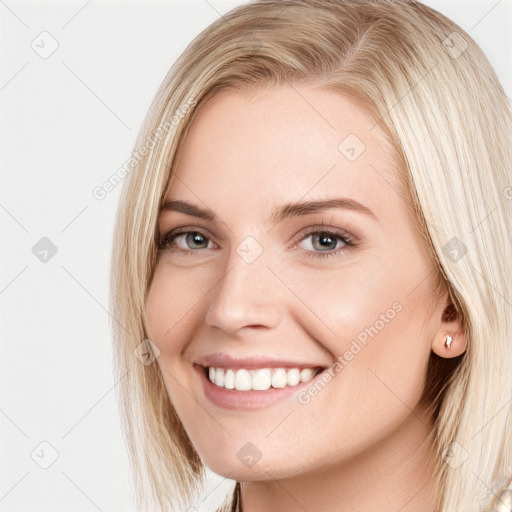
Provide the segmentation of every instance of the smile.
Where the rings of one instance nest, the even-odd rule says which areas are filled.
[[[273,358],[262,354],[241,356],[235,357],[229,354],[219,352],[197,357],[192,364],[194,371],[199,378],[202,396],[212,404],[223,409],[239,411],[253,411],[267,408],[293,399],[301,389],[311,385],[329,366],[318,362]]]
[[[209,381],[219,387],[231,390],[242,391],[264,391],[271,388],[278,389],[289,387],[294,387],[301,383],[306,383],[313,379],[323,368],[272,368],[247,369],[241,368],[235,369],[216,367],[208,367],[206,370]]]

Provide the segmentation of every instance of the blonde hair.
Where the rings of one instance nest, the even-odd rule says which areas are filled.
[[[136,149],[144,145],[151,134],[160,133],[158,142],[142,156],[125,181],[118,210],[112,257],[111,292],[116,378],[119,383],[119,401],[134,479],[137,510],[177,510],[172,507],[186,505],[204,483],[204,468],[169,399],[157,364],[142,364],[134,354],[147,337],[144,320],[145,299],[156,263],[157,223],[160,205],[173,180],[173,167],[179,146],[194,119],[208,99],[222,90],[247,90],[306,82],[353,96],[375,120],[376,127],[382,131],[403,166],[399,178],[406,189],[426,247],[435,263],[435,272],[461,318],[468,346],[465,354],[454,363],[432,356],[424,393],[432,405],[436,462],[436,502],[440,512],[479,511],[491,500],[490,488],[501,486],[512,467],[512,398],[511,283],[511,113],[508,99],[484,54],[464,30],[436,11],[414,1],[330,0],[260,0],[238,7],[216,21],[195,38],[168,73],[158,91],[137,140]],[[457,466],[449,456],[451,449],[463,463]]]

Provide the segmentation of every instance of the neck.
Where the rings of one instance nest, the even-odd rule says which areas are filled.
[[[430,434],[432,430],[430,422],[415,411],[396,430],[364,452],[335,466],[317,468],[309,472],[286,479],[242,483],[241,498],[243,512],[275,512],[285,510],[289,512],[303,512],[308,509],[317,512],[352,512],[364,510],[378,510],[384,512],[435,512],[434,497],[434,467]]]

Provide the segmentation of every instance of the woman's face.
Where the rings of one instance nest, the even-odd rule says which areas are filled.
[[[206,465],[219,474],[246,481],[290,476],[354,460],[368,449],[384,453],[392,439],[410,439],[427,428],[417,409],[432,344],[441,334],[441,313],[445,305],[434,300],[434,274],[415,233],[415,220],[408,216],[405,196],[399,192],[396,167],[371,119],[352,101],[336,93],[304,85],[278,88],[250,95],[228,91],[216,95],[198,114],[182,147],[173,182],[159,219],[159,231],[164,239],[145,307],[147,334],[161,352],[157,359],[169,396],[195,448]]]

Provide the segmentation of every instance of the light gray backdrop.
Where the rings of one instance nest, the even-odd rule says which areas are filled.
[[[93,194],[129,157],[139,126],[157,88],[172,63],[195,35],[225,12],[244,1],[206,0],[172,1],[26,1],[0,0],[1,46],[0,86],[1,122],[1,156],[0,218],[2,238],[0,286],[1,316],[0,466],[0,511],[37,511],[43,512],[98,511],[126,512],[135,510],[130,502],[131,482],[116,407],[108,322],[108,271],[113,220],[121,186],[105,194]],[[443,12],[467,30],[488,55],[505,86],[508,96],[512,94],[511,52],[512,0],[429,0],[425,2]],[[212,499],[230,484],[212,474],[209,487],[221,486],[205,501],[196,505],[200,511],[212,511]]]

